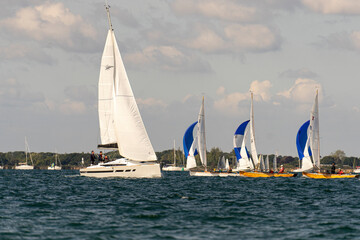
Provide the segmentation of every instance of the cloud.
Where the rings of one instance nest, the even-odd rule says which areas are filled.
[[[277,95],[289,100],[299,103],[311,103],[314,101],[315,91],[317,88],[319,91],[319,98],[322,99],[322,86],[318,83],[315,81],[311,79],[304,79],[301,78],[297,79],[292,87],[286,91],[280,92]]]
[[[69,100],[71,99],[65,99],[59,106],[59,108],[60,112],[66,115],[70,115],[74,114],[78,115],[83,114],[85,113],[87,109],[85,104],[84,102]]]
[[[136,101],[139,106],[139,108],[143,108],[142,107],[146,108],[157,107],[164,108],[168,105],[165,102],[159,99],[151,98],[144,99],[140,98],[137,98]]]
[[[17,11],[14,17],[7,18],[1,21],[0,22],[0,27],[5,28],[11,33],[27,37],[33,40],[45,43],[45,46],[50,46],[54,44],[63,48],[63,49],[75,51],[80,51],[90,47],[96,39],[96,30],[79,15],[74,14],[60,2],[54,3],[46,2],[46,3],[32,7],[26,7]]]
[[[322,39],[319,43],[316,43],[317,46],[324,46],[331,49],[341,49],[351,51],[360,51],[360,31],[352,31],[351,33],[347,32],[335,33],[323,38]]]
[[[149,46],[140,51],[125,55],[126,62],[131,66],[145,65],[152,66],[157,66],[167,71],[180,71],[185,70],[189,72],[211,72],[211,66],[205,61],[193,55],[189,54],[185,54],[175,47],[171,46]]]
[[[230,0],[175,0],[171,5],[172,9],[179,15],[202,15],[206,17],[215,18],[223,20],[241,22],[245,22],[252,21],[258,18],[259,14],[256,8],[242,5]]]
[[[36,47],[32,46],[31,47],[24,44],[13,43],[5,47],[0,47],[0,58],[6,60],[11,60],[15,61],[24,60],[32,62],[34,61],[45,64],[52,65],[55,61],[53,58],[41,49],[35,46]]]
[[[241,103],[245,101],[247,102],[250,100],[250,96],[249,92],[236,92],[225,95],[226,91],[224,87],[219,87],[217,91],[218,95],[223,97],[220,99],[214,101],[214,107],[217,111],[229,114],[238,114],[242,108]],[[251,83],[250,88],[254,95],[254,101],[263,101],[267,102],[271,100],[271,96],[270,91],[271,85],[270,81],[266,80],[261,82],[256,80]]]
[[[360,1],[356,0],[302,0],[302,3],[307,7],[315,12],[317,12],[325,14],[359,14],[360,12]]]
[[[279,77],[284,78],[293,78],[291,79],[298,78],[314,78],[318,76],[315,72],[313,72],[310,70],[306,68],[303,68],[299,69],[289,69],[279,74]]]

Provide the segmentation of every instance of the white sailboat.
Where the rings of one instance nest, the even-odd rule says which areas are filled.
[[[29,146],[27,140],[26,136],[25,139],[25,155],[26,161],[24,162],[18,164],[20,165],[15,166],[15,169],[18,170],[32,170],[34,169],[33,162]],[[28,165],[28,158],[29,158],[31,162],[32,164],[33,165]],[[28,156],[29,154],[29,157]]]
[[[174,163],[170,165],[167,165],[162,168],[163,171],[184,171],[184,167],[176,166],[176,154],[175,145],[175,141],[174,139],[174,144],[173,153]]]
[[[270,166],[269,163],[270,165],[269,160],[269,155],[267,155],[265,162],[265,171],[268,172],[270,171]]]
[[[252,160],[254,165],[255,169],[258,169],[259,167],[259,161],[256,149],[255,136],[254,119],[253,101],[253,92],[251,92],[251,100],[250,117],[250,143]]]
[[[278,153],[276,152],[273,159],[273,171],[276,172],[277,172],[277,161]]]
[[[51,164],[52,165],[48,167],[48,170],[60,170],[62,169],[61,164],[61,163],[58,156],[57,151],[55,151],[54,160],[55,161]]]
[[[101,144],[97,147],[105,149],[117,149],[123,158],[105,163],[101,163],[80,169],[80,175],[92,177],[120,177],[143,178],[157,178],[161,177],[160,163],[158,165],[156,155],[145,128],[131,87],[126,72],[120,53],[112,26],[110,15],[109,6],[106,4],[107,17],[108,15],[109,28],[104,50],[102,57],[99,80],[99,102],[98,106]]]

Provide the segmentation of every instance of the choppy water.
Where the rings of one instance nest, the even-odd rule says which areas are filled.
[[[222,178],[216,177],[191,177],[185,172],[165,172],[163,179],[100,179],[80,177],[76,171],[53,171],[37,170],[31,171],[9,170],[0,170],[0,193],[0,239],[311,239],[360,239],[360,181],[356,179],[318,180],[299,178],[255,179],[235,177]]]

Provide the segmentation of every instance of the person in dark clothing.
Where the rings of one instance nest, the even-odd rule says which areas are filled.
[[[335,174],[336,167],[334,161],[332,164],[331,170],[331,174]]]
[[[102,162],[100,163],[104,162],[103,155],[102,156],[102,151],[100,151],[98,158],[99,162]]]
[[[91,153],[90,159],[91,161],[91,165],[94,165],[95,163],[95,158],[96,158],[93,150]]]

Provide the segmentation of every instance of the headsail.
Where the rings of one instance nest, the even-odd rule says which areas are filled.
[[[200,158],[202,163],[205,168],[205,172],[207,167],[206,146],[205,127],[205,122],[204,103],[204,98],[203,96],[202,103],[198,118],[198,147]]]
[[[222,156],[219,161],[218,164],[217,168],[220,170],[225,170],[226,169],[226,165],[225,158],[226,157]]]
[[[310,120],[308,120],[301,126],[297,134],[296,141],[297,148],[300,161],[301,159],[302,161],[302,165],[300,169],[302,171],[307,171],[312,169],[313,165],[310,157],[312,154],[309,144],[309,141],[310,137],[308,133],[309,126],[310,124]]]
[[[250,120],[248,120],[239,125],[239,126],[235,132],[233,140],[234,151],[237,159],[237,168],[243,170],[252,168],[253,170],[253,166],[250,162],[250,160],[248,152],[245,146],[246,137],[247,131],[247,126]]]
[[[250,140],[251,154],[253,162],[255,166],[255,168],[258,168],[259,166],[259,160],[257,154],[255,141],[255,137],[254,120],[253,102],[253,94],[251,91],[251,101],[250,118]]]
[[[194,122],[194,123],[190,125],[188,129],[186,131],[183,138],[183,143],[184,153],[187,159],[186,168],[188,169],[196,167],[196,161],[194,156],[198,154],[195,146],[196,144],[196,142],[194,138],[194,129],[196,125],[199,122]]]
[[[112,88],[112,97],[113,117],[110,113],[109,121],[115,123],[107,131],[113,131],[110,129],[114,128],[117,145],[120,155],[132,160],[143,161],[155,161],[157,158],[145,128],[128,79],[127,75],[120,53],[111,23],[109,11],[109,6],[106,7],[109,19],[109,28],[107,44],[104,51],[111,56],[106,60],[106,65],[101,66],[104,72],[109,71],[106,75],[112,77],[112,82],[113,86],[108,86],[105,84],[110,84],[110,80],[104,83],[107,87],[105,97],[108,97],[108,93]],[[110,143],[113,139],[113,134],[109,135]]]

